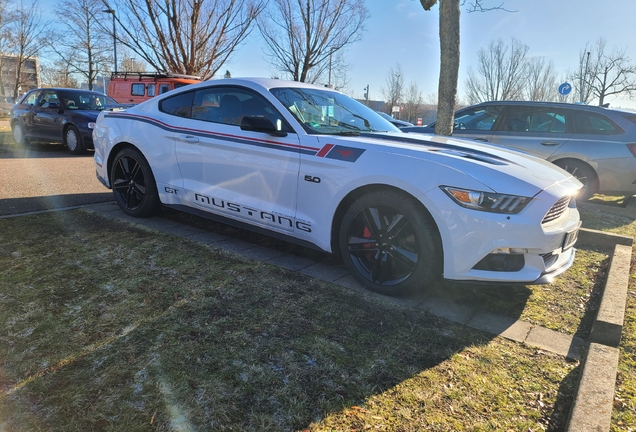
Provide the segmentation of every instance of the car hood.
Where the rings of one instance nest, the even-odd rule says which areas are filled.
[[[575,193],[583,185],[567,172],[544,160],[512,149],[444,136],[397,133],[365,133],[356,138],[371,145],[378,144],[400,149],[400,154],[410,157],[418,157],[460,171],[485,185],[494,192],[518,194],[533,196],[542,190],[557,187],[563,190],[557,193]],[[390,147],[385,150],[391,152]]]

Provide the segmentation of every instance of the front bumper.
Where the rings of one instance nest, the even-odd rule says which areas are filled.
[[[444,202],[441,192],[434,191],[428,192],[437,203],[442,203],[439,214],[434,215],[441,235],[444,249],[444,270],[443,277],[448,280],[496,283],[518,283],[525,284],[546,283],[569,268],[573,263],[575,252],[572,241],[565,240],[569,233],[571,238],[580,228],[580,218],[577,208],[569,208],[557,220],[544,224],[540,223],[555,201],[555,197],[544,191],[538,194],[528,206],[519,214],[509,215],[471,210],[459,207],[448,198]],[[519,259],[511,260],[514,265],[503,264],[500,268],[490,267],[483,264],[490,256],[507,253]]]

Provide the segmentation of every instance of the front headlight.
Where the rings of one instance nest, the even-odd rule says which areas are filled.
[[[532,198],[519,196],[461,189],[448,186],[441,186],[441,189],[460,206],[476,210],[499,213],[510,214],[515,214],[521,212],[526,205],[530,202]]]

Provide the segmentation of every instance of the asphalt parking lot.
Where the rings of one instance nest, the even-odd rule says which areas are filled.
[[[96,179],[92,155],[72,156],[62,145],[33,144],[27,149],[22,149],[14,145],[7,120],[0,120],[0,215],[31,212],[57,208],[64,208],[96,203],[112,201],[112,194]]]

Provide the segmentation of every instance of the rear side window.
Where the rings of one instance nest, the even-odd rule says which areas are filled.
[[[602,135],[606,135],[619,134],[624,132],[619,126],[607,117],[601,114],[589,112],[581,111],[578,114],[578,119],[576,132],[581,134]]]
[[[490,106],[486,107],[467,109],[459,112],[455,115],[454,124],[454,130],[490,130],[497,119],[501,111],[501,107],[497,106]]]
[[[499,127],[500,130],[511,132],[524,133],[553,133],[557,134],[567,132],[570,128],[569,123],[571,120],[566,110],[548,107],[518,106],[509,106],[505,120]]]
[[[159,94],[163,94],[171,90],[170,85],[171,84],[160,84],[159,87]]]
[[[177,116],[182,117],[190,118],[192,113],[193,92],[185,92],[165,99],[160,102],[159,106],[159,110],[163,112]]]
[[[155,90],[156,84],[152,83],[154,84],[148,84],[147,89],[147,95],[150,97],[154,97],[155,95]]]

